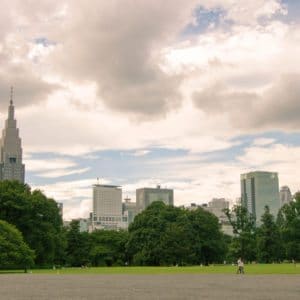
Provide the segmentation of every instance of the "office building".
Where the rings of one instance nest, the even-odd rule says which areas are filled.
[[[241,201],[242,205],[246,207],[249,213],[253,214],[256,219],[256,223],[260,224],[261,217],[263,214],[266,206],[270,207],[270,212],[276,217],[280,206],[279,189],[278,174],[273,172],[256,171],[241,175]]]
[[[127,198],[124,199],[125,203],[124,201],[122,205],[123,207],[123,217],[126,217],[127,219],[128,226],[133,222],[134,218],[135,217],[137,213],[136,208],[136,203],[131,201],[131,199],[127,197]]]
[[[112,185],[105,185],[97,184],[93,186],[93,205],[92,226],[92,230],[99,229],[115,229],[126,228],[127,224],[127,220],[124,220],[122,214],[122,191],[121,187]]]
[[[12,96],[12,92],[11,95],[10,104],[8,110],[8,117],[5,124],[0,141],[0,180],[16,180],[24,184],[25,176],[25,166],[22,162],[22,152],[21,139],[19,136],[19,131],[16,121],[14,117],[14,108]]]
[[[229,202],[228,200],[227,202],[225,198],[213,198],[208,204],[207,208],[206,209],[217,217],[221,226],[222,231],[226,234],[229,235],[233,235],[233,229],[224,211],[225,209],[229,209]]]
[[[89,219],[79,218],[80,219],[75,219],[78,221],[79,225],[79,231],[82,232],[88,232],[89,230],[90,225],[90,221]]]
[[[281,206],[282,206],[291,202],[293,197],[292,196],[291,192],[288,186],[282,186],[280,190],[280,202]]]
[[[136,190],[136,199],[137,213],[139,213],[145,209],[152,203],[156,201],[161,201],[165,203],[167,205],[174,205],[174,194],[172,189],[167,189],[161,188],[159,185],[155,188],[141,188]]]
[[[188,206],[181,206],[184,208],[191,211],[197,210],[199,208],[207,209],[208,206],[207,203],[200,204],[194,203],[190,203],[190,205]]]
[[[207,210],[214,214],[216,216],[217,216],[220,221],[220,222],[227,221],[227,218],[224,212],[224,209],[229,209],[229,201],[226,201],[225,198],[213,198],[212,201],[208,202],[208,205]]]

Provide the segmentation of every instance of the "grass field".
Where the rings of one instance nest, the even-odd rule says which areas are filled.
[[[75,268],[65,268],[53,270],[54,269],[36,269],[29,271],[33,274],[79,274],[77,275],[92,274],[185,274],[234,274],[236,271],[236,266],[226,265],[212,265],[210,266],[201,266],[179,267],[109,267]],[[245,265],[245,273],[249,275],[270,274],[300,274],[300,264],[295,265],[293,264],[253,264],[251,265]],[[0,273],[16,273],[19,271],[0,271]],[[25,272],[20,270],[19,272]]]

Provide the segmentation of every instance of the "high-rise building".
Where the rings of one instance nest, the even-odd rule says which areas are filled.
[[[214,215],[218,217],[218,218],[221,223],[224,222],[228,221],[226,216],[224,212],[224,209],[229,209],[229,201],[226,201],[225,198],[213,198],[208,204],[207,210],[214,214]]]
[[[174,205],[174,193],[172,189],[165,189],[161,188],[158,184],[157,188],[141,188],[136,190],[136,199],[137,213],[139,213],[149,206],[152,203],[156,201],[161,201],[165,203],[167,205]]]
[[[225,234],[232,235],[233,235],[233,229],[229,222],[229,221],[224,211],[225,209],[229,209],[229,202],[228,200],[227,202],[225,198],[213,198],[212,201],[208,202],[208,207],[207,205],[206,209],[217,217],[221,226],[222,230]]]
[[[288,186],[282,186],[280,190],[280,203],[282,207],[285,204],[287,204],[291,202],[292,200],[292,195],[290,190]]]
[[[193,202],[194,203],[190,203],[190,205],[186,206],[181,206],[184,208],[191,211],[197,210],[199,207],[203,207],[201,205]],[[206,204],[205,204],[206,206],[208,205]]]
[[[246,207],[249,213],[253,214],[256,219],[256,223],[260,224],[261,217],[264,212],[265,206],[269,207],[271,213],[276,217],[280,206],[278,174],[277,173],[271,172],[256,171],[241,175],[241,201],[242,205]]]
[[[123,209],[123,216],[127,217],[127,220],[129,226],[133,221],[136,214],[136,203],[131,201],[131,199],[127,197],[127,198],[123,199],[126,201],[122,203]]]
[[[93,186],[93,208],[92,225],[92,229],[115,229],[126,228],[127,224],[127,220],[123,220],[122,211],[122,190],[119,186],[109,185],[105,185],[97,184]]]
[[[12,92],[8,112],[8,117],[5,124],[0,141],[0,180],[16,180],[24,184],[25,174],[25,166],[22,162],[22,152],[21,139],[19,136],[19,130],[17,127],[16,121],[14,117],[14,108],[12,96]]]

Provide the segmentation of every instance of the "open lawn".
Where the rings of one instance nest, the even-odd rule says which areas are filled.
[[[90,275],[95,274],[235,274],[237,267],[229,265],[212,265],[208,266],[200,266],[178,267],[103,267],[81,268],[77,268],[47,269],[34,269],[30,271],[34,274],[77,274],[81,275],[88,274]],[[249,275],[280,274],[300,274],[300,264],[252,264],[250,265],[245,265],[245,273]],[[0,271],[0,273],[6,273],[25,272],[21,270],[19,271]]]

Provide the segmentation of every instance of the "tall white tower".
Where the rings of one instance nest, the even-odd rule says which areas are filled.
[[[14,117],[13,92],[13,88],[11,88],[11,94],[10,103],[8,111],[8,118],[5,123],[5,126],[2,132],[2,137],[0,140],[0,180],[16,180],[24,184],[25,170],[25,166],[22,162],[22,152],[21,139],[19,136],[19,130],[17,127],[16,121]]]

